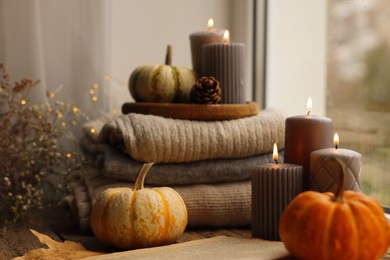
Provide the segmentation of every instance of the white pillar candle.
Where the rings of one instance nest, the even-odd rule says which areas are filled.
[[[361,191],[361,178],[362,180],[361,172],[362,158],[361,154],[351,150],[338,148],[338,136],[336,132],[334,140],[335,148],[320,149],[311,153],[310,160],[310,189],[322,192],[336,192],[340,182],[340,175],[344,173],[344,189],[346,190]],[[345,163],[345,168],[343,169],[335,159],[336,158]]]
[[[221,103],[232,104],[245,103],[244,73],[245,55],[245,45],[242,43],[233,43],[229,42],[229,37],[225,30],[224,43],[206,44],[202,46],[202,76],[211,76],[217,79],[220,83],[222,92],[221,99]]]
[[[208,29],[204,31],[195,32],[190,35],[190,40],[191,50],[193,69],[199,76],[203,76],[201,75],[202,65],[202,47],[204,44],[217,43],[223,43],[223,38],[224,30],[214,28],[214,23],[211,17],[208,22]]]
[[[279,235],[279,224],[280,218],[285,209],[293,198],[303,191],[303,175],[302,166],[292,164],[276,163],[274,164],[265,164],[255,169],[252,173],[252,237],[257,237],[269,240],[280,240]],[[275,156],[276,145],[274,145],[274,160]]]

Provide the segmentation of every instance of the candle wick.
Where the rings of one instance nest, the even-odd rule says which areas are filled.
[[[307,115],[308,117],[310,113],[310,110],[308,110]]]
[[[338,145],[336,143],[335,145],[335,149],[338,149]]]
[[[278,164],[278,160],[274,160],[276,164]]]

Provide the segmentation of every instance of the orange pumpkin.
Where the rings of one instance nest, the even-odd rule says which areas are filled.
[[[291,202],[282,215],[279,226],[279,232],[281,239],[290,253],[294,256],[300,259],[335,259],[339,260],[346,259],[378,259],[384,255],[390,244],[390,227],[388,222],[384,215],[383,209],[376,200],[362,193],[350,191],[343,191],[344,181],[344,177],[342,173],[339,189],[335,194],[309,191],[300,194]]]
[[[175,242],[184,231],[187,225],[188,217],[186,207],[180,195],[174,190],[168,187],[151,188],[143,188],[145,176],[152,166],[152,163],[146,163],[142,168],[137,175],[133,189],[127,188],[114,188],[108,189],[102,192],[93,206],[91,218],[91,227],[96,237],[103,243],[109,245],[113,245],[125,249],[130,249],[163,245]]]

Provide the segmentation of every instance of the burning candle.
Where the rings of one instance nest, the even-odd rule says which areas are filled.
[[[190,35],[190,39],[191,49],[192,58],[193,70],[198,73],[199,77],[201,75],[202,65],[202,47],[204,44],[215,43],[223,43],[223,38],[224,30],[214,28],[214,22],[211,17],[208,21],[208,29],[204,31],[195,32]]]
[[[262,165],[252,171],[252,237],[257,237],[269,240],[280,240],[278,231],[280,218],[284,210],[293,198],[303,191],[302,187],[303,177],[302,166],[292,164],[278,163],[278,153],[276,144],[274,144],[273,158],[276,163]]]
[[[340,182],[340,174],[344,174],[344,189],[356,191],[361,191],[361,178],[362,180],[361,172],[362,158],[361,154],[351,150],[345,149],[341,149],[338,147],[339,143],[339,137],[337,133],[334,136],[334,148],[322,149],[312,152],[310,159],[310,189],[322,192],[336,192]],[[344,169],[339,166],[335,159],[336,158],[345,163]]]
[[[307,103],[307,109],[308,111],[306,115],[289,117],[286,119],[285,130],[285,162],[301,165],[303,166],[303,186],[304,190],[308,190],[310,186],[310,155],[313,151],[325,148],[332,148],[332,143],[333,123],[330,118],[322,116],[311,115],[312,101],[309,96]]]
[[[244,43],[234,43],[230,42],[230,38],[229,31],[225,30],[224,37],[223,43],[204,44],[202,48],[202,76],[212,76],[219,81],[222,89],[221,103],[227,103],[232,104],[241,103],[245,103],[244,81],[245,47]]]

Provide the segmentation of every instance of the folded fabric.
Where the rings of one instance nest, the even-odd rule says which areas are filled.
[[[251,181],[244,181],[242,182],[236,182],[216,184],[202,184],[194,185],[172,186],[182,197],[186,205],[188,213],[188,227],[233,227],[250,225],[251,221]],[[81,230],[89,230],[91,209],[98,196],[103,190],[113,187],[132,187],[133,184],[129,182],[121,182],[111,178],[107,178],[99,174],[98,170],[90,170],[86,176],[84,182],[72,183],[73,195],[67,197],[67,201],[70,206],[77,207],[73,212],[77,212]]]
[[[115,146],[123,146],[131,157],[137,161],[142,162],[167,163],[178,163],[220,158],[241,158],[271,152],[274,141],[278,143],[279,148],[284,148],[284,129],[285,119],[283,115],[275,111],[265,110],[254,116],[234,120],[214,121],[206,121],[184,120],[160,117],[160,116],[137,114],[133,113],[119,116],[111,120],[106,117],[87,122],[84,126],[84,131],[96,142],[107,142]]]
[[[155,164],[145,179],[145,184],[158,185],[172,185],[195,184],[241,181],[250,179],[253,168],[266,163],[272,162],[272,154],[268,153],[244,158],[206,160],[193,162],[179,163]],[[88,138],[83,138],[80,143],[83,149],[94,158],[96,162],[96,166],[104,176],[129,181],[134,181],[138,170],[142,167],[142,163],[135,160],[119,151],[108,144],[102,143],[94,143]],[[279,159],[283,162],[283,156],[281,152]]]

